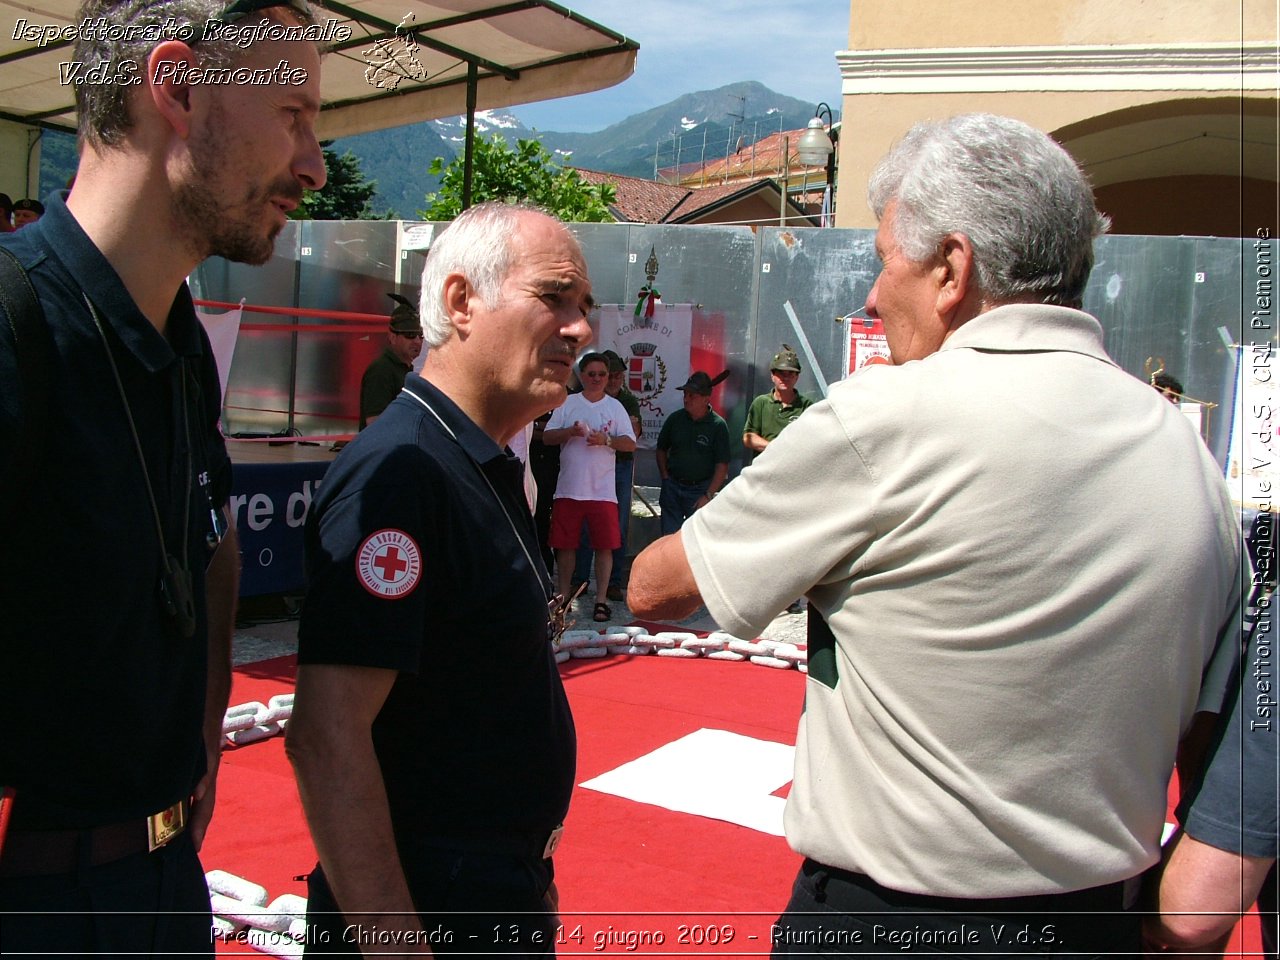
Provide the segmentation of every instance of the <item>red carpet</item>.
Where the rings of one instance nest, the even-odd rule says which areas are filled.
[[[667,810],[580,788],[574,794],[563,843],[556,857],[566,940],[559,954],[675,952],[731,957],[733,945],[757,955],[767,952],[767,928],[785,903],[799,860],[780,838],[731,824]],[[791,745],[804,695],[801,674],[727,662],[612,657],[568,662],[561,668],[574,711],[579,740],[578,782],[582,782],[704,727],[724,730]],[[217,815],[201,856],[207,869],[222,869],[265,886],[271,900],[283,893],[306,894],[305,883],[293,879],[311,870],[315,857],[280,736],[224,752]],[[237,668],[233,680],[232,705],[293,690],[294,659],[282,658]],[[627,949],[625,942],[642,934],[664,936],[665,944]],[[245,953],[247,948],[222,945],[220,954]],[[570,939],[580,924],[582,944]],[[595,936],[611,940],[596,950]]]
[[[305,883],[292,880],[296,875],[308,873],[315,862],[314,850],[303,816],[291,768],[284,754],[282,735],[264,741],[224,749],[220,773],[215,817],[200,856],[207,870],[222,869],[266,887],[270,900],[286,892],[306,896]],[[296,668],[295,657],[286,657],[241,666],[233,672],[231,705],[257,700],[264,703],[273,695],[293,692]]]
[[[580,787],[574,792],[563,843],[555,858],[565,932],[558,955],[699,955],[725,957],[768,955],[768,928],[786,901],[799,861],[782,838],[730,823],[677,812]],[[582,783],[701,729],[725,730],[760,740],[792,744],[803,701],[803,675],[734,662],[617,656],[599,660],[573,660],[561,666],[580,738],[577,782]],[[271,900],[285,892],[306,896],[306,884],[293,878],[309,871],[316,860],[280,736],[224,752],[216,818],[201,855],[206,869],[222,869],[265,886]],[[234,671],[232,705],[293,690],[295,661],[290,657],[247,665]],[[1258,949],[1257,917],[1250,917],[1233,938],[1231,950]],[[262,956],[248,947],[222,944],[219,954]]]

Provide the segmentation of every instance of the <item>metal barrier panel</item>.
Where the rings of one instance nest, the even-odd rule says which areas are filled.
[[[768,364],[782,342],[798,348],[804,369],[799,389],[815,397],[844,374],[849,320],[836,320],[860,309],[879,270],[871,230],[576,224],[571,227],[582,243],[597,302],[635,305],[651,249],[659,263],[655,284],[667,304],[692,304],[691,368],[731,374],[716,395],[719,412],[729,421],[734,455],[731,472],[741,468],[744,452],[738,442],[750,399],[770,389]],[[1235,384],[1235,352],[1243,322],[1242,240],[1117,236],[1100,239],[1084,306],[1103,323],[1109,351],[1123,369],[1146,380],[1146,359],[1159,357],[1192,397],[1220,404],[1206,419],[1206,442],[1220,462],[1225,462]],[[346,322],[246,314],[245,322],[280,324],[280,331],[242,333],[231,373],[224,424],[228,432],[329,434],[355,430],[359,379],[364,368],[381,348],[384,327],[374,326],[368,334],[308,333],[306,328]],[[399,248],[400,225],[391,221],[289,223],[269,264],[254,268],[210,259],[193,276],[197,298],[387,315],[391,305],[384,294],[420,272],[423,253]],[[651,453],[637,458],[637,483],[656,480]],[[416,300],[416,285],[398,290]]]
[[[302,224],[300,244],[298,306],[318,310],[338,310],[387,316],[394,304],[385,294],[396,291],[416,301],[417,289],[397,290],[395,283],[397,224],[387,221],[307,221]],[[387,321],[369,324],[365,333],[307,333],[307,328],[351,323],[329,319],[300,318],[297,338],[293,430],[304,435],[354,433],[358,426],[360,381],[364,370],[387,343]]]
[[[824,386],[838,382],[846,375],[846,343],[850,313],[860,310],[880,269],[874,253],[874,230],[766,228],[761,233],[760,292],[751,355],[750,398],[771,391],[770,362],[783,343],[796,349],[803,369],[796,388],[811,398],[820,399],[826,394]]]
[[[714,393],[718,411],[729,421],[731,436],[739,435],[745,410],[748,366],[747,337],[756,313],[758,242],[750,227],[645,225],[577,224],[572,227],[582,243],[597,303],[623,305],[629,314],[647,281],[646,268],[651,252],[659,265],[654,284],[666,304],[691,305],[690,370],[704,370],[713,377],[727,368],[731,374]],[[652,451],[640,450],[636,459],[636,484],[656,484],[658,477]],[[671,383],[667,388],[673,392],[680,383]],[[657,424],[649,428],[656,440]]]
[[[246,314],[241,324],[262,321],[282,324],[282,332],[240,330],[223,407],[223,428],[226,433],[280,433],[287,425],[292,399],[290,391],[294,362],[291,337],[288,332],[288,318]],[[238,302],[243,298],[248,304],[292,306],[297,281],[299,222],[287,222],[277,240],[273,255],[262,267],[249,267],[214,257],[202,263],[192,275],[192,293],[198,299]]]
[[[1240,341],[1241,311],[1241,240],[1234,239],[1140,236],[1100,237],[1095,246],[1095,264],[1084,298],[1084,309],[1098,318],[1104,328],[1107,350],[1121,368],[1146,380],[1148,358],[1181,381],[1188,396],[1219,405],[1205,415],[1205,438],[1217,461],[1225,463],[1235,382],[1235,350],[1231,345]]]

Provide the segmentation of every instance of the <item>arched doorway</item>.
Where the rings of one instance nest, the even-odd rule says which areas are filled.
[[[1112,218],[1112,234],[1255,236],[1259,227],[1269,227],[1274,235],[1277,227],[1277,149],[1275,131],[1276,99],[1234,97],[1168,100],[1114,111],[1061,127],[1051,134],[1073,154],[1092,178],[1099,207]]]

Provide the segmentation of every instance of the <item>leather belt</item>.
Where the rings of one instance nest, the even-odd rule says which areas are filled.
[[[908,908],[927,911],[980,913],[985,912],[1109,912],[1126,910],[1132,906],[1141,876],[1100,886],[1073,891],[1044,894],[974,899],[908,893],[885,887],[867,875],[825,865],[806,857],[800,870],[822,887],[828,903],[835,910],[850,912],[865,909],[865,898],[849,898],[850,890],[865,891],[895,908]],[[849,907],[842,902],[849,899]]]
[[[100,866],[151,849],[149,823],[170,815],[182,824],[170,833],[164,843],[186,830],[187,805],[185,801],[152,816],[121,823],[79,830],[23,830],[11,828],[6,837],[0,859],[0,877],[45,876],[74,873],[83,863],[89,866]]]

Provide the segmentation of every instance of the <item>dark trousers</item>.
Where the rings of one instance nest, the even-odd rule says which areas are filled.
[[[0,880],[0,950],[5,955],[79,956],[87,954],[129,956],[213,956],[210,902],[203,871],[188,834],[183,834],[153,853],[140,852],[99,866],[88,866],[92,854],[83,851],[84,866],[68,874],[6,877]]]
[[[686,520],[695,512],[696,501],[706,495],[710,479],[696,483],[685,483],[669,477],[662,481],[660,492],[661,532],[664,536],[678,531]]]
[[[554,552],[548,545],[550,518],[559,471],[559,447],[547,447],[536,441],[530,446],[531,463],[537,490],[534,515],[539,548],[548,571],[554,570],[555,560]]]
[[[608,586],[622,587],[627,551],[627,543],[633,486],[634,460],[615,462],[615,490],[618,506],[621,546],[613,551],[613,561]],[[593,551],[590,546],[587,534],[584,529],[576,556],[574,572],[572,578],[573,582],[587,582],[591,575]]]
[[[548,907],[547,894],[553,878],[553,861],[419,846],[413,853],[401,850],[401,858],[414,902],[422,909],[420,916],[426,940],[433,952],[442,955],[554,957],[558,920]],[[308,882],[307,942],[304,956],[358,954],[362,940],[367,950],[394,950],[392,945],[378,942],[376,928],[358,916],[343,917],[321,870],[317,865]]]
[[[905,955],[995,959],[1041,955],[1080,960],[1120,955],[1141,956],[1140,913],[1124,910],[1124,883],[1063,894],[981,900],[924,896],[893,891],[860,874],[854,874],[804,860],[785,911],[772,928],[773,956],[811,957],[856,955],[889,958]]]

